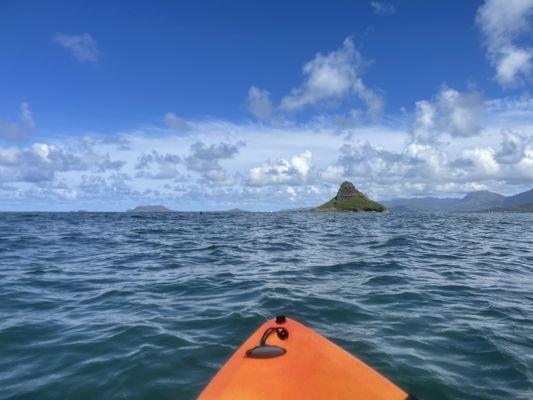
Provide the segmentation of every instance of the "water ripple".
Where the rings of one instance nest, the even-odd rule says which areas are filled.
[[[533,215],[487,214],[333,214],[283,213],[275,214],[179,213],[162,215],[102,213],[2,213],[0,219],[0,398],[12,399],[101,398],[160,399],[193,399],[233,351],[261,322],[275,314],[286,313],[313,327],[421,399],[533,399]]]

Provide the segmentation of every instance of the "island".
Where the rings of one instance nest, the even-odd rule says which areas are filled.
[[[381,212],[389,210],[381,204],[370,199],[364,194],[355,188],[355,187],[350,181],[344,181],[341,185],[335,197],[329,201],[313,209],[313,211],[323,212],[328,211],[357,212],[370,212],[368,211]]]
[[[173,211],[162,205],[142,205],[138,206],[133,209],[127,210],[127,212],[151,213],[156,213],[173,212]]]

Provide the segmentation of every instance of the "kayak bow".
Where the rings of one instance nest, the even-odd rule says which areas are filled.
[[[294,320],[283,317],[278,317],[263,324],[233,355],[207,386],[200,395],[199,400],[251,400],[302,399],[401,400],[415,399],[374,370],[350,354],[317,333]]]

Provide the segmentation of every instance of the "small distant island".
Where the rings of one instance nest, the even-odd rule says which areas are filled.
[[[365,194],[356,189],[354,185],[349,181],[345,181],[341,185],[335,197],[329,201],[311,210],[320,212],[325,211],[361,212],[381,212],[389,210],[385,206],[368,198]]]
[[[157,213],[174,212],[174,211],[169,209],[166,207],[162,205],[142,205],[138,206],[133,209],[127,210],[127,212],[140,213]]]

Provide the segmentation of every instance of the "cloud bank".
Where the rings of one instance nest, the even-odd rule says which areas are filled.
[[[380,199],[395,197],[433,195],[461,195],[471,190],[490,189],[510,194],[529,189],[533,184],[533,103],[528,97],[485,101],[477,92],[463,92],[444,86],[433,97],[416,102],[400,124],[374,124],[348,126],[339,135],[339,128],[329,119],[308,123],[282,125],[247,122],[240,124],[210,119],[185,123],[191,126],[191,131],[180,133],[154,126],[106,137],[86,137],[67,142],[41,143],[25,146],[0,146],[0,193],[4,203],[26,200],[80,204],[122,209],[140,202],[162,202],[176,209],[223,209],[237,206],[259,210],[318,204],[330,197],[342,180],[349,179],[366,193]],[[480,110],[475,115],[465,114],[463,110],[470,107]]]

